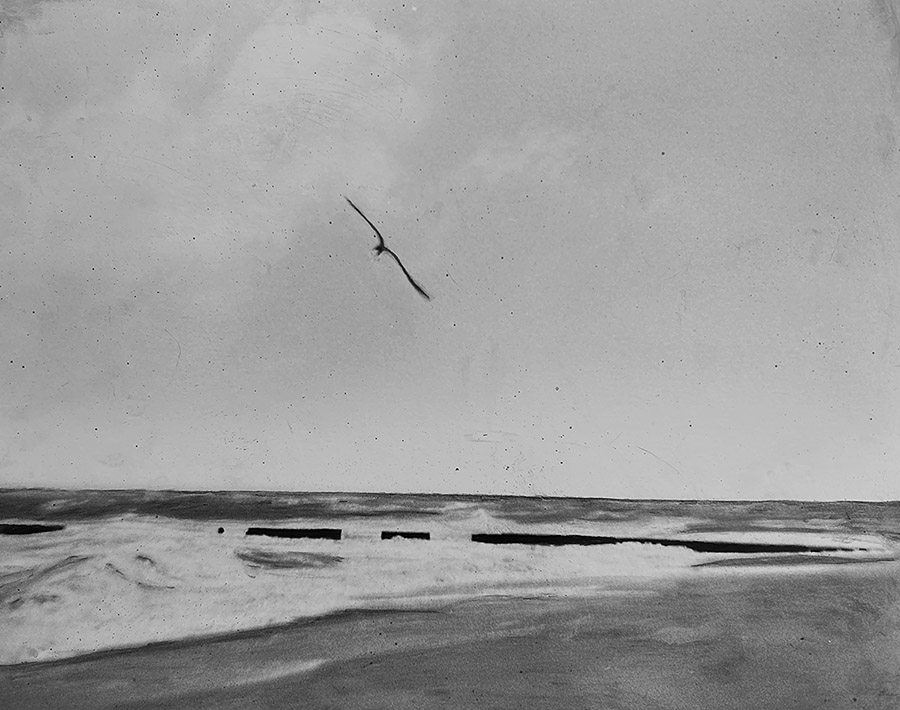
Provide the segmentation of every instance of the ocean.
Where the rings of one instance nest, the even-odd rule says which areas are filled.
[[[101,651],[268,627],[348,610],[424,609],[466,600],[499,597],[560,599],[646,593],[687,579],[730,574],[811,574],[831,564],[893,564],[900,539],[900,505],[888,503],[725,502],[323,493],[125,491],[73,491],[13,489],[0,491],[0,550],[0,604],[3,608],[0,665],[50,661]],[[46,525],[47,531],[22,535],[25,525]]]

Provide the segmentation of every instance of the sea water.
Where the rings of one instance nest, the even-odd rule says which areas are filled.
[[[900,527],[900,505],[864,503],[741,503],[366,494],[188,493],[151,491],[0,490],[0,523],[62,523],[62,530],[29,535],[0,535],[0,665],[56,659],[103,650],[257,628],[348,609],[425,608],[463,599],[497,595],[543,597],[608,594],[647,594],[685,576],[762,569],[770,573],[780,558],[792,570],[839,562],[888,563],[895,558]],[[632,542],[595,546],[491,545],[472,542],[472,534],[509,532],[671,540],[706,540],[841,547],[844,551],[780,555],[697,552],[682,546]],[[249,527],[285,529],[330,528],[341,530],[340,540],[247,536]],[[381,538],[382,531],[428,532],[429,539]]]

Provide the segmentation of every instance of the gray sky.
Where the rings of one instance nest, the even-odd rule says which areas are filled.
[[[897,6],[878,2],[568,2],[302,3],[16,2],[0,11],[0,483],[7,485],[421,491],[657,497],[899,498],[900,494],[900,279],[900,47]],[[419,299],[390,258],[373,258],[374,237],[341,196],[363,208],[434,300]]]

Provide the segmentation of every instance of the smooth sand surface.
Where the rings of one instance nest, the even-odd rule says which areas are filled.
[[[900,572],[896,562],[789,570],[709,570],[675,581],[589,597],[544,599],[498,598],[458,603],[432,611],[348,612],[296,624],[218,638],[159,645],[61,661],[0,668],[0,697],[9,708],[381,708],[672,708],[720,710],[724,708],[862,708],[894,710],[900,706]]]

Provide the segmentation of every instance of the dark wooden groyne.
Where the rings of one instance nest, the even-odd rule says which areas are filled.
[[[279,528],[249,527],[245,534],[249,536],[262,536],[282,538],[303,539],[319,539],[340,540],[342,535],[341,529],[329,528]]]
[[[0,524],[0,535],[27,535],[58,531],[63,530],[65,526],[60,524]]]
[[[681,547],[699,552],[716,553],[777,553],[848,552],[865,551],[866,548],[766,543],[743,543],[724,541],[714,541],[679,539],[599,536],[568,534],[544,534],[510,533],[488,534],[481,533],[470,536],[473,542],[501,545],[509,544],[555,546],[577,545],[581,546],[618,544],[623,543],[636,543],[675,547]]]

